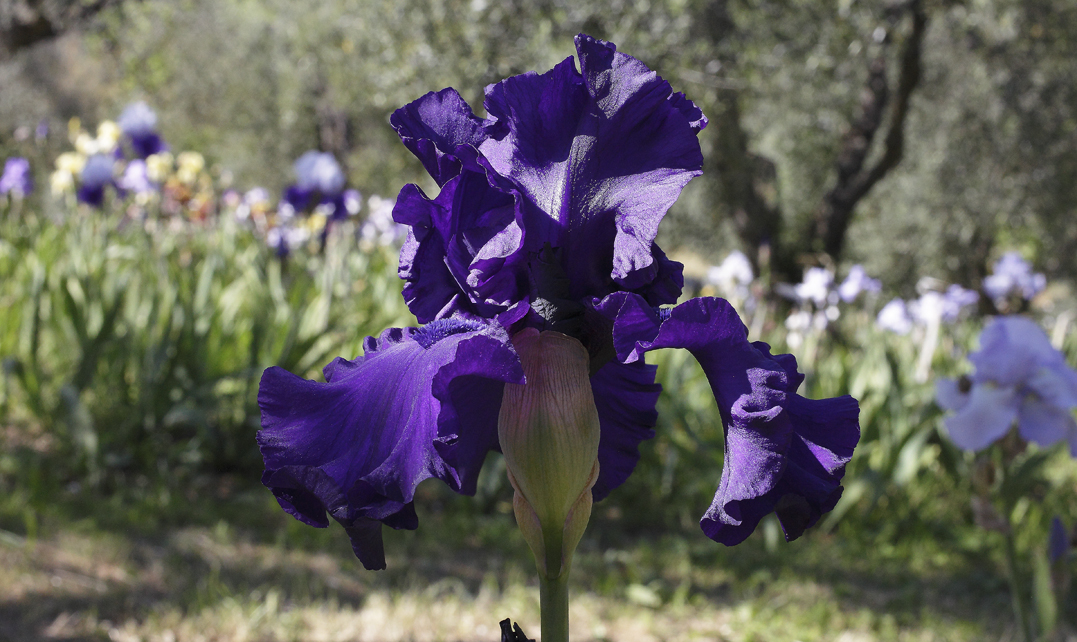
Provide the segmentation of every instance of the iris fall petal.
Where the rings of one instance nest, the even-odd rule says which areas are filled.
[[[380,532],[375,538],[371,519],[398,528],[415,528],[417,521],[411,504],[416,486],[425,478],[438,477],[460,492],[472,492],[484,456],[497,443],[496,420],[504,382],[522,382],[522,370],[505,332],[492,325],[446,319],[419,329],[391,329],[365,343],[365,355],[353,361],[338,359],[325,368],[326,383],[305,380],[276,367],[264,372],[259,392],[263,429],[257,436],[266,467],[262,482],[272,489],[283,509],[307,524],[325,527],[328,513],[349,530],[358,556],[368,568],[384,568],[384,558],[380,550]],[[457,408],[468,408],[467,428],[463,430]]]
[[[834,505],[841,493],[840,480],[859,438],[858,403],[849,396],[812,402],[794,393],[802,380],[790,355],[772,356],[766,344],[748,342],[746,329],[733,308],[723,299],[698,297],[669,310],[656,311],[637,295],[615,292],[595,307],[614,321],[613,339],[619,360],[637,362],[645,352],[659,348],[686,348],[697,358],[712,387],[725,428],[726,454],[719,488],[700,525],[709,537],[730,546],[745,540],[765,514],[776,510],[789,539],[794,539]]]

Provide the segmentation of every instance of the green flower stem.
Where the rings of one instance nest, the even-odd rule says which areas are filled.
[[[569,642],[569,606],[568,569],[563,569],[557,578],[548,579],[540,572],[541,642]]]
[[[1036,639],[1033,632],[1029,606],[1026,602],[1022,589],[1022,584],[1018,568],[1018,559],[1013,531],[1010,527],[1005,534],[1005,557],[1010,580],[1012,600],[1016,619],[1021,630],[1023,642],[1035,642]]]

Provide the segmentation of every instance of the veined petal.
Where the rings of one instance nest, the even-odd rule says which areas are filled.
[[[725,428],[726,444],[722,477],[714,501],[700,524],[711,539],[733,546],[747,537],[765,514],[776,510],[789,539],[794,539],[834,505],[841,493],[840,480],[859,438],[858,403],[849,396],[815,401],[805,399],[794,393],[802,378],[792,357],[785,355],[771,356],[767,344],[748,342],[746,329],[733,308],[723,299],[697,297],[670,310],[653,310],[641,296],[622,292],[608,296],[595,307],[614,322],[613,339],[619,360],[628,363],[640,360],[645,352],[659,348],[679,347],[688,349],[700,363],[712,387]]]
[[[428,199],[416,185],[406,185],[401,191],[393,212],[394,221],[410,226],[410,233],[401,251],[399,274],[406,282],[404,296],[411,310],[422,323],[460,313],[489,319],[529,297],[528,275],[518,194],[504,191],[491,185],[484,171],[465,170],[448,181],[435,199]]]
[[[975,451],[985,448],[1005,435],[1017,417],[1020,401],[1016,389],[1011,387],[999,387],[992,384],[978,383],[971,388],[967,402],[953,415],[945,419],[944,423],[953,442],[962,449]]]
[[[325,368],[326,383],[305,380],[277,367],[264,372],[259,392],[263,429],[257,436],[266,467],[262,482],[272,489],[282,507],[302,522],[323,527],[328,524],[326,512],[347,528],[357,555],[367,568],[385,568],[380,535],[372,522],[380,522],[396,528],[416,528],[417,522],[412,504],[415,487],[429,477],[438,477],[460,492],[473,492],[478,471],[487,452],[497,444],[496,420],[504,382],[522,382],[523,373],[505,332],[495,324],[447,319],[417,329],[387,329],[379,339],[367,338],[364,356],[351,361],[338,358]],[[461,408],[467,408],[467,422],[459,421]]]
[[[671,270],[679,280],[680,265],[656,255],[654,241],[660,221],[688,181],[701,173],[702,156],[696,135],[706,122],[698,108],[637,59],[617,52],[614,45],[581,35],[576,40],[582,72],[577,71],[571,57],[547,73],[516,76],[488,87],[485,105],[493,120],[480,150],[490,167],[513,181],[543,214],[526,219],[527,247],[536,252],[545,242],[562,249],[565,272],[572,275],[572,298],[601,297],[619,288],[639,292],[649,299],[668,304],[677,298],[668,294]]]
[[[486,137],[484,121],[473,114],[472,110],[455,89],[447,88],[437,92],[431,92],[394,112],[390,118],[390,123],[397,132],[405,146],[415,154],[440,187],[461,172],[461,162],[456,151],[457,147],[463,145],[478,147]]]
[[[601,430],[598,457],[600,466],[598,480],[592,489],[594,501],[603,499],[630,476],[640,458],[639,443],[653,437],[658,414],[655,408],[662,386],[655,382],[657,367],[641,362],[626,364],[611,360],[589,378],[600,420]]]

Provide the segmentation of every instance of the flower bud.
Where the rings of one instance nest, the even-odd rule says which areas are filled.
[[[580,342],[564,334],[527,328],[513,336],[513,344],[522,362],[526,384],[506,384],[498,424],[499,439],[515,494],[514,509],[518,523],[535,557],[540,573],[550,579],[556,578],[570,566],[571,558],[589,519],[592,500],[591,489],[598,476],[597,454],[600,434],[599,419],[589,380],[589,354]]]

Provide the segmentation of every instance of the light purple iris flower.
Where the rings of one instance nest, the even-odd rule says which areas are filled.
[[[838,289],[838,293],[842,301],[846,303],[853,302],[862,292],[870,292],[877,293],[881,291],[881,283],[879,280],[869,277],[864,269],[861,265],[857,264],[851,267],[849,273]]]
[[[747,299],[750,295],[749,287],[754,279],[752,267],[746,255],[739,251],[735,250],[728,255],[720,265],[710,267],[707,273],[707,281],[711,284],[717,286],[722,293],[737,299]]]
[[[828,302],[830,291],[834,276],[830,270],[820,267],[810,267],[804,273],[802,283],[795,285],[795,296],[802,301],[811,301],[817,306],[822,306]]]
[[[991,319],[980,337],[981,349],[968,357],[975,367],[974,374],[960,380],[940,380],[937,384],[937,400],[940,407],[956,412],[944,421],[953,442],[965,450],[981,450],[1004,436],[1016,422],[1019,434],[1025,439],[1045,447],[1064,441],[1068,443],[1072,454],[1077,457],[1077,427],[1071,411],[1077,406],[1077,373],[1067,365],[1062,354],[1052,347],[1044,331],[1030,319],[1016,316],[1001,316]]]
[[[127,105],[118,119],[118,124],[122,132],[129,139],[135,158],[142,159],[169,149],[157,131],[157,115],[145,102],[139,101]]]
[[[88,157],[80,175],[80,184],[77,190],[77,197],[79,201],[98,208],[102,206],[106,188],[110,185],[116,186],[114,171],[116,161],[111,155],[101,154],[95,154]]]
[[[993,274],[986,277],[983,282],[984,291],[995,301],[1002,300],[1014,293],[1026,300],[1030,300],[1046,287],[1046,279],[1043,273],[1033,273],[1031,266],[1018,252],[1007,252],[995,262],[993,269]]]
[[[351,361],[339,358],[324,368],[326,383],[305,380],[276,367],[264,372],[259,393],[263,429],[258,437],[266,468],[263,479],[286,511],[311,526],[328,526],[330,516],[343,525],[366,568],[385,568],[381,526],[415,529],[414,490],[422,480],[436,476],[458,492],[472,494],[486,453],[498,449],[498,418],[505,382],[524,383],[523,369],[509,337],[526,328],[558,331],[578,339],[592,355],[590,384],[601,424],[596,502],[626,480],[639,460],[638,444],[654,435],[660,387],[643,354],[657,348],[686,348],[698,359],[712,386],[726,432],[724,467],[716,496],[700,522],[707,536],[731,546],[744,540],[767,513],[776,512],[791,540],[834,506],[841,494],[840,481],[859,437],[857,401],[849,397],[810,401],[795,393],[803,378],[792,355],[771,355],[767,344],[749,342],[744,324],[726,300],[700,297],[673,307],[683,287],[682,266],[668,259],[655,242],[659,222],[689,180],[701,173],[702,156],[696,134],[707,124],[700,109],[638,60],[617,52],[614,45],[582,35],[576,39],[580,71],[571,56],[546,74],[527,73],[486,87],[484,120],[452,88],[428,94],[395,112],[389,121],[441,188],[433,199],[413,184],[402,188],[392,217],[411,228],[399,258],[406,302],[423,327],[388,330],[365,341],[365,354]]]
[[[913,329],[913,322],[909,315],[905,301],[899,298],[895,298],[886,304],[879,312],[876,319],[876,325],[881,329],[898,334],[903,335],[907,334]]]
[[[953,323],[958,319],[965,308],[978,302],[980,294],[956,284],[951,284],[945,292],[930,291],[926,292],[910,304],[910,312],[915,319],[922,324],[927,325],[940,322]]]
[[[386,199],[376,195],[369,199],[369,212],[359,231],[360,237],[365,241],[383,246],[391,246],[406,237],[409,228],[394,221],[393,216],[394,202],[390,199]]]
[[[118,186],[125,190],[140,194],[153,192],[157,190],[157,185],[149,178],[147,165],[144,160],[136,159],[129,162],[124,170],[123,174],[117,182]]]
[[[33,189],[32,174],[29,161],[19,156],[6,159],[3,172],[0,176],[0,194],[11,194],[17,197],[22,197],[31,193]]]
[[[301,155],[294,164],[293,169],[297,181],[285,189],[283,200],[298,212],[305,211],[319,205],[331,206],[332,211],[331,216],[334,220],[347,218],[348,212],[344,188],[346,180],[343,170],[333,155],[329,153],[312,150]]]

